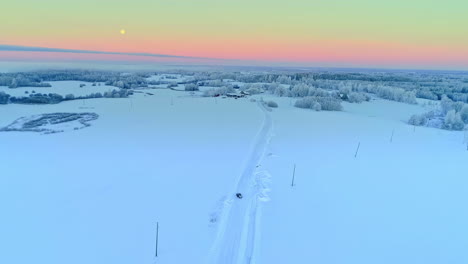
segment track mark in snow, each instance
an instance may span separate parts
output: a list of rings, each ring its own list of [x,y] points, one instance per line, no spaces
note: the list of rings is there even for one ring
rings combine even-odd
[[[220,220],[217,235],[210,256],[209,263],[237,264],[254,263],[256,246],[259,235],[259,220],[261,216],[258,206],[260,202],[270,201],[268,196],[270,176],[268,172],[262,168],[261,163],[266,154],[267,147],[272,136],[272,119],[269,112],[259,101],[258,105],[264,113],[264,118],[262,126],[255,139],[249,158],[246,163],[243,172],[238,179],[234,189],[230,194],[226,200],[225,205],[226,205],[217,217]],[[235,193],[242,193],[243,197],[242,199],[235,198]]]

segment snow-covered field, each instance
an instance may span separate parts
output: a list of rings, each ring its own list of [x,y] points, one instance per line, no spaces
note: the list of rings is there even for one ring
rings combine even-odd
[[[100,116],[88,127],[80,130],[48,135],[30,132],[0,132],[0,157],[3,167],[0,179],[0,249],[0,263],[114,263],[321,263],[325,264],[424,263],[468,263],[468,227],[468,213],[463,207],[468,198],[468,181],[464,173],[468,157],[464,133],[409,126],[405,122],[410,115],[426,111],[422,106],[379,100],[358,104],[344,104],[344,112],[317,112],[293,107],[294,99],[260,95],[253,97],[276,101],[280,107],[271,111],[246,98],[239,99],[194,97],[187,93],[161,89],[149,89],[154,96],[137,93],[128,98],[69,101],[54,105],[0,105],[0,128],[21,117],[45,113],[68,112],[94,112]],[[157,221],[159,225],[158,258],[154,256]],[[70,90],[81,91],[77,84],[70,84]],[[295,164],[295,185],[290,187]],[[236,199],[235,192],[243,193],[243,199]]]
[[[0,105],[0,126],[7,125],[19,117],[48,112],[96,112],[101,116],[88,128],[82,130],[50,135],[22,132],[0,133],[0,155],[3,167],[0,188],[0,206],[2,213],[0,220],[1,247],[0,263],[154,263],[156,222],[159,222],[159,263],[204,263],[215,236],[215,226],[209,221],[219,214],[220,207],[228,197],[233,183],[240,173],[254,136],[261,125],[262,113],[253,102],[238,108],[238,101],[216,101],[212,98],[194,98],[169,90],[154,90],[155,97],[136,94],[130,99],[100,99],[86,100],[87,110],[82,110],[82,101],[73,101],[52,105]]]
[[[276,134],[270,146],[273,155],[265,164],[271,175],[271,202],[262,205],[262,221],[258,263],[468,263],[468,253],[463,249],[468,247],[468,228],[464,225],[468,220],[468,212],[463,209],[468,198],[468,181],[465,174],[468,154],[463,132],[452,132],[420,127],[411,127],[403,122],[408,114],[421,111],[420,107],[381,100],[359,105],[345,104],[345,112],[314,112],[288,107],[288,100],[279,100],[279,109],[273,113]],[[296,164],[295,186],[291,188],[291,181],[294,164]],[[355,154],[360,141],[360,148],[356,159]]]

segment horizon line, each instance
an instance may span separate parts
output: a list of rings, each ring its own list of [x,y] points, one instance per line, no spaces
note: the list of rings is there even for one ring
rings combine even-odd
[[[33,52],[83,54],[117,55],[128,56],[181,59],[196,60],[209,60],[217,62],[226,62],[227,64],[207,64],[203,66],[212,66],[253,67],[280,68],[292,69],[296,68],[310,68],[333,69],[353,69],[392,70],[440,71],[459,72],[468,72],[468,68],[448,67],[425,67],[421,65],[381,65],[372,65],[368,64],[360,65],[345,63],[338,63],[334,64],[329,62],[325,62],[324,65],[317,64],[321,62],[308,62],[310,63],[287,61],[266,61],[258,60],[236,59],[205,57],[187,56],[166,54],[135,52],[117,52],[93,50],[70,49],[41,47],[35,46],[11,45],[0,44],[0,51],[13,52]],[[247,64],[228,64],[230,63],[242,63],[242,62]],[[108,62],[105,60],[96,60],[102,62]],[[249,62],[254,64],[250,65],[249,66]],[[129,61],[123,60],[126,62],[131,62]]]
[[[41,47],[33,46],[11,45],[6,45],[0,44],[0,51],[33,52],[40,52],[63,53],[73,53],[92,54],[115,55],[139,56],[150,57],[169,58],[192,59],[220,60],[233,61],[237,61],[234,59],[227,59],[207,57],[202,57],[186,56],[166,54],[151,53],[129,52],[112,52],[108,51],[88,50],[73,49],[55,48]]]

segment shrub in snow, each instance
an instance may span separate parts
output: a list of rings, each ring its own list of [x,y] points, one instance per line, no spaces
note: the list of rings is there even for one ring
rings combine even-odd
[[[318,103],[320,104],[321,108],[321,110],[328,111],[341,111],[342,109],[341,100],[335,98],[327,97],[317,97]]]
[[[342,100],[330,97],[319,97],[310,96],[302,98],[296,101],[295,106],[296,107],[300,108],[315,109],[315,110],[319,108],[317,104],[317,102],[320,106],[320,110],[329,111],[340,111],[342,110],[341,101]]]
[[[354,92],[350,92],[348,95],[348,101],[351,103],[362,103],[364,101],[368,101],[368,97],[365,94],[361,93]]]
[[[423,114],[421,115],[415,115],[411,116],[408,122],[410,125],[421,126],[425,126],[427,123],[427,119],[425,115]]]
[[[464,130],[465,124],[461,116],[461,112],[457,112],[452,109],[444,115],[442,110],[432,111],[418,115],[414,115],[409,119],[408,123],[412,125],[420,126],[424,126],[442,129],[451,130]]]
[[[427,122],[425,126],[434,128],[443,129],[444,127],[444,118],[440,116],[434,116],[434,118],[428,119],[427,118]]]
[[[450,130],[463,130],[465,125],[461,118],[460,113],[458,113],[454,110],[450,110],[446,115],[444,121],[444,128]]]
[[[439,111],[430,111],[425,113],[411,116],[411,117],[408,122],[409,124],[419,126],[423,126],[436,128],[443,129],[447,129],[444,125],[445,119],[444,115]]]
[[[10,95],[3,92],[0,92],[0,104],[7,104],[9,100],[10,96]]]
[[[208,89],[210,90],[205,90],[202,95],[204,97],[212,97],[216,95],[217,94],[216,89]]]
[[[119,89],[121,90],[116,90],[108,91],[104,93],[103,97],[110,98],[115,98],[128,97],[128,91],[124,89]]]
[[[188,83],[190,84],[186,84],[185,87],[185,91],[197,91],[199,90],[199,86],[198,85],[193,83]]]
[[[309,87],[306,85],[301,83],[293,86],[290,93],[292,97],[303,97],[308,96],[309,91]]]
[[[314,97],[306,97],[301,99],[300,99],[296,101],[294,106],[300,108],[304,108],[308,109],[313,107],[311,106],[318,101],[311,99]]]
[[[72,94],[68,94],[65,96],[65,100],[74,100],[75,98],[76,97]]]
[[[273,101],[270,101],[266,102],[266,103],[268,107],[277,108],[278,106],[279,105],[275,102]]]

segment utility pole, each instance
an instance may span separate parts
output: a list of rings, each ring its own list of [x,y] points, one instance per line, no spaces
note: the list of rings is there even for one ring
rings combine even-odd
[[[158,243],[159,227],[159,222],[157,222],[156,234],[156,238],[155,253],[155,257],[158,257]]]
[[[356,159],[360,146],[360,142],[359,141],[355,154],[354,158],[355,157]]]
[[[295,186],[294,185],[295,177],[296,164],[294,164],[293,172],[292,177],[291,187]]]

